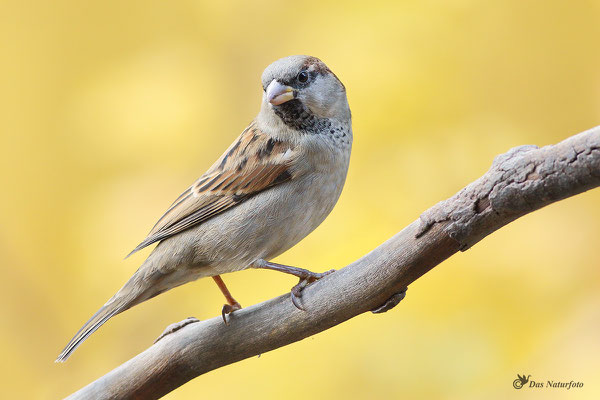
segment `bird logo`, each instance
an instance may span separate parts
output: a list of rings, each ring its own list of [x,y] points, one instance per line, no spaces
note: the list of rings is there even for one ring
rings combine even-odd
[[[531,375],[528,375],[527,378],[524,374],[522,375],[517,374],[518,378],[513,381],[513,387],[516,389],[520,389],[526,384],[529,382],[529,377],[530,379]]]

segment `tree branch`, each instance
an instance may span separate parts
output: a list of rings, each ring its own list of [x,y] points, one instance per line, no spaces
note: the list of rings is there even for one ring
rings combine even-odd
[[[304,312],[294,308],[288,294],[234,312],[227,327],[219,317],[192,324],[164,338],[143,352],[72,395],[71,399],[158,398],[200,375],[212,370],[289,344],[323,331],[378,306],[447,258],[460,250],[464,251],[491,233],[519,217],[559,200],[575,195],[600,185],[600,126],[567,139],[555,145],[538,148],[534,146],[520,146],[496,157],[489,171],[451,198],[439,203],[423,213],[420,218],[371,252],[348,266],[308,286],[303,293]]]

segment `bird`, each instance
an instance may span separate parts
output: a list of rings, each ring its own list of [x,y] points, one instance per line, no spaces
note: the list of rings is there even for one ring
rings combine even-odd
[[[333,209],[341,193],[347,176],[353,139],[351,114],[344,85],[325,63],[313,56],[298,55],[281,58],[269,65],[262,74],[262,101],[258,115],[215,163],[174,201],[143,240],[129,255],[158,242],[155,248],[124,286],[99,309],[72,338],[55,361],[64,362],[81,343],[112,317],[167,290],[204,277],[212,277],[222,292],[227,302],[222,309],[223,318],[242,307],[228,290],[220,275],[250,268],[270,269],[298,276],[300,282],[291,289],[291,301],[302,311],[301,296],[303,288],[333,271],[317,273],[305,269],[274,263],[269,261],[294,246],[320,225]]]

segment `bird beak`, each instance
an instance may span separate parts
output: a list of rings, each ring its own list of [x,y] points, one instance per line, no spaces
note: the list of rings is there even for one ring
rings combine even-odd
[[[267,86],[266,92],[267,100],[273,105],[279,105],[291,100],[295,97],[293,88],[282,84],[276,80],[274,80]]]

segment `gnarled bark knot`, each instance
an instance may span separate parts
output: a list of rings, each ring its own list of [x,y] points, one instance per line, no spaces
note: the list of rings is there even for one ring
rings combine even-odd
[[[420,217],[420,224],[416,237],[420,237],[436,223],[448,222],[445,232],[460,244],[461,250],[465,251],[487,235],[521,216],[551,203],[582,192],[600,185],[600,126],[569,138],[557,144],[539,148],[533,145],[526,145],[513,148],[495,158],[490,169],[481,177],[450,198],[440,202],[423,213]]]

